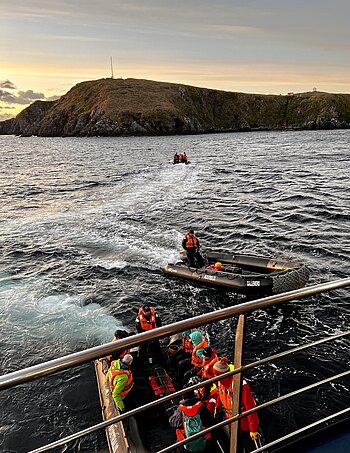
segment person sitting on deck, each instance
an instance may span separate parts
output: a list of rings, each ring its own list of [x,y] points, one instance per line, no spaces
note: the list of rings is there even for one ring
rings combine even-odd
[[[132,354],[126,354],[123,358],[113,361],[106,375],[106,380],[109,381],[110,388],[112,393],[112,397],[115,403],[117,408],[122,411],[125,408],[123,400],[133,387],[134,383],[132,374],[130,369],[133,359]]]

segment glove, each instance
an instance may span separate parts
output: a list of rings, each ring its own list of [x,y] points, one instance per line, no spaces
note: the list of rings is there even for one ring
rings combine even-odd
[[[257,441],[259,436],[259,433],[257,432],[250,432],[250,436],[253,441]]]

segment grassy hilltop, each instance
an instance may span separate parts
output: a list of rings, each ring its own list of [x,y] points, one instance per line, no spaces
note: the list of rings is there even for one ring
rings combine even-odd
[[[178,84],[136,79],[113,79],[109,78],[79,83],[58,100],[49,102],[37,101],[24,110],[15,118],[0,123],[0,134],[34,135],[43,136],[104,136],[189,134],[232,131],[300,129],[330,129],[350,127],[350,95],[319,92],[309,92],[286,96],[249,94],[208,89]]]

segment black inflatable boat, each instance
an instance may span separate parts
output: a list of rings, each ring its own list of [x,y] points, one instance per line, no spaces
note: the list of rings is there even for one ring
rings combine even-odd
[[[309,272],[304,264],[284,259],[245,255],[222,253],[212,251],[206,253],[207,257],[207,266],[200,268],[189,267],[185,260],[174,264],[165,264],[161,269],[167,274],[177,277],[186,279],[207,285],[229,289],[239,294],[250,295],[267,295],[276,294],[293,290],[303,287],[309,281]],[[219,262],[223,265],[221,270],[214,269],[214,263]]]

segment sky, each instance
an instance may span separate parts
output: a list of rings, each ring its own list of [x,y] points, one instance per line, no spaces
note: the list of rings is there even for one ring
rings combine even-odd
[[[337,93],[350,93],[350,4],[349,0],[208,0],[0,0],[0,120],[11,118],[34,101],[57,99],[79,82],[109,77],[113,74],[115,78],[136,78],[178,83],[236,92],[271,94],[283,94],[316,90]]]

